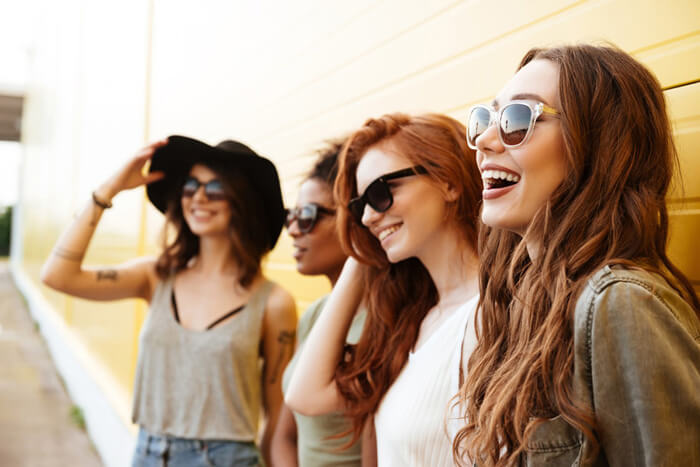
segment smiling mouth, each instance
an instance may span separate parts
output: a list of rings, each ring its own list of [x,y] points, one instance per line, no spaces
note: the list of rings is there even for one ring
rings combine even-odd
[[[377,236],[380,242],[384,240],[384,239],[398,230],[401,226],[401,224],[396,224],[394,225],[389,227],[379,232]]]
[[[198,210],[193,210],[192,213],[194,216],[203,217],[211,217],[212,215],[212,213],[208,211]]]
[[[500,170],[489,170],[482,171],[482,177],[485,189],[495,189],[508,187],[514,185],[520,181],[520,176]]]

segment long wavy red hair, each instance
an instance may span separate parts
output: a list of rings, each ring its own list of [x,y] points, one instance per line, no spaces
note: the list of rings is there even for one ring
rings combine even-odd
[[[621,264],[660,273],[700,315],[700,305],[689,281],[672,263],[666,254],[668,215],[665,199],[678,160],[662,91],[654,75],[625,52],[611,46],[578,45],[528,51],[519,68],[536,59],[550,60],[559,66],[560,122],[566,148],[568,175],[532,219],[524,238],[535,231],[542,240],[541,256],[531,260],[520,235],[496,228],[485,228],[480,236],[480,299],[478,343],[469,361],[469,371],[459,399],[466,404],[465,427],[458,433],[453,446],[456,461],[462,462],[465,456],[487,465],[515,465],[535,427],[547,418],[559,414],[597,446],[595,413],[576,398],[572,386],[573,360],[572,318],[576,302],[588,278],[604,265]]]
[[[419,327],[428,310],[438,302],[438,294],[430,275],[421,262],[413,257],[393,264],[389,262],[377,239],[365,228],[355,222],[347,209],[348,201],[357,195],[355,172],[359,162],[370,147],[387,143],[391,149],[414,165],[421,165],[428,171],[427,176],[442,189],[447,186],[458,193],[457,199],[447,203],[445,225],[458,229],[468,247],[476,252],[482,184],[474,153],[467,145],[464,125],[449,117],[435,114],[415,116],[396,113],[368,121],[348,139],[341,154],[338,177],[334,189],[339,208],[338,213],[339,232],[344,248],[365,265],[364,276],[368,312],[362,337],[337,370],[336,381],[340,391],[347,401],[347,412],[353,423],[354,439],[359,437],[363,426],[369,416],[375,412],[383,396],[401,371],[417,338]]]

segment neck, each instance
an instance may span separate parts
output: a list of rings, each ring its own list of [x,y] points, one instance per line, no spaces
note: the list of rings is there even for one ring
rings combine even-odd
[[[335,285],[340,275],[344,262],[338,269],[331,272],[326,273],[325,276],[327,277],[331,284],[331,288],[335,287]]]
[[[226,236],[204,236],[200,237],[199,250],[195,266],[197,270],[205,274],[224,275],[236,275],[239,269],[236,261],[232,258],[231,251],[231,242]]]
[[[528,255],[532,261],[536,260],[539,256],[542,246],[542,237],[533,233],[529,231],[523,235]]]
[[[432,243],[433,247],[420,256],[419,259],[428,271],[437,289],[439,296],[439,304],[441,309],[447,309],[463,304],[478,293],[478,257],[473,246],[466,244],[462,234],[451,229],[445,229]]]
[[[533,261],[538,258],[540,245],[538,243],[534,242],[526,242],[526,248],[531,261]]]

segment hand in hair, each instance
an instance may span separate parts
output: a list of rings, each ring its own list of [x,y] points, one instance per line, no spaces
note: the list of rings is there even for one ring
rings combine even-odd
[[[150,160],[157,149],[167,144],[167,138],[151,143],[140,150],[130,159],[95,192],[99,199],[108,202],[119,192],[154,182],[163,178],[164,174],[161,172],[143,173],[147,163]]]
[[[362,297],[362,285],[359,262],[350,256],[346,262],[339,278],[321,314],[312,329],[303,347],[285,398],[286,404],[295,411],[308,416],[314,416],[344,409],[344,399],[337,387],[335,379],[336,369],[343,356],[347,334]]]

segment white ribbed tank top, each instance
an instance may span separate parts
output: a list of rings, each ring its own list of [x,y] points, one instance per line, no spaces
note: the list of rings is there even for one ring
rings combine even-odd
[[[415,353],[409,353],[409,359],[396,380],[386,393],[374,417],[377,445],[378,467],[434,467],[454,465],[452,455],[452,439],[456,431],[454,423],[449,421],[453,396],[457,394],[459,387],[459,371],[463,341],[466,336],[474,335],[467,330],[473,326],[475,309],[479,299],[477,295],[463,305],[432,334]],[[473,346],[473,342],[465,342],[465,346]]]

